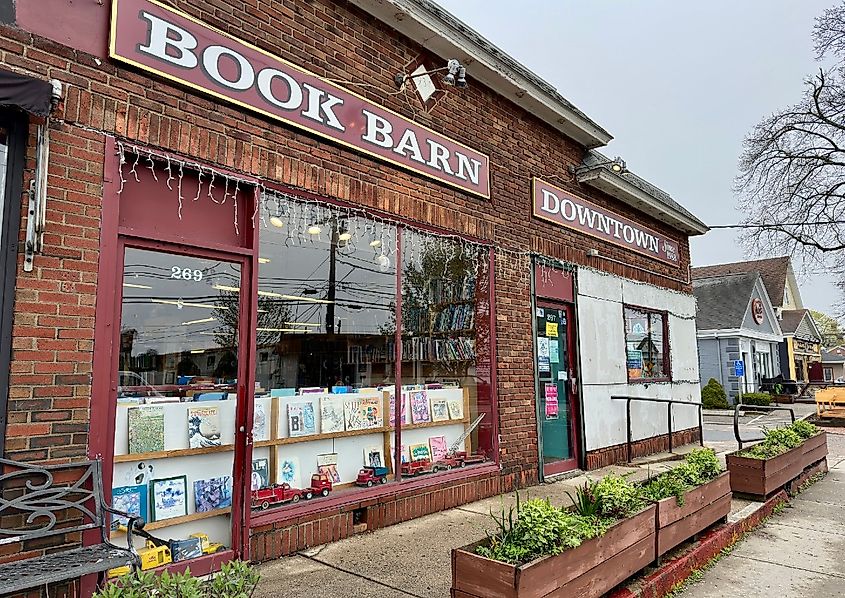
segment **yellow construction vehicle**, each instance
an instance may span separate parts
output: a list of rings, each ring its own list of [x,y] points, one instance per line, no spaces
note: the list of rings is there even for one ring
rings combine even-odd
[[[207,534],[203,533],[195,533],[188,536],[191,538],[195,538],[200,540],[201,548],[204,555],[220,552],[227,549],[223,544],[210,541]]]

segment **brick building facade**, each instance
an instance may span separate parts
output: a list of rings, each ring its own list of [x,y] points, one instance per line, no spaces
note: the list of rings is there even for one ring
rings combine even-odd
[[[235,555],[261,561],[352,534],[362,522],[373,529],[533,483],[543,478],[543,415],[557,420],[558,387],[563,412],[569,391],[575,395],[567,458],[576,467],[595,468],[624,458],[624,407],[608,400],[612,393],[697,398],[697,367],[685,352],[695,352],[694,313],[689,280],[689,236],[707,229],[664,193],[593,152],[611,137],[545,84],[460,23],[427,2],[357,2],[232,0],[177,1],[150,4],[160,10],[178,9],[205,26],[238,38],[489,157],[489,200],[197,90],[109,56],[110,3],[38,2],[38,12],[61,16],[42,20],[25,1],[0,29],[0,61],[11,71],[62,82],[64,98],[51,117],[46,231],[31,273],[23,270],[27,198],[21,198],[24,218],[5,227],[18,232],[17,261],[4,451],[7,458],[28,461],[104,458],[108,472],[114,458],[115,393],[122,384],[115,367],[120,341],[120,275],[127,231],[122,191],[164,169],[160,155],[224,172],[244,185],[231,196],[241,207],[244,267],[258,270],[258,237],[273,228],[249,225],[249,214],[263,189],[376,214],[443,237],[462,237],[490,250],[492,290],[489,311],[493,366],[488,428],[497,454],[473,468],[405,481],[253,514],[236,488],[231,510],[244,513],[228,543]],[[657,233],[677,246],[676,263],[658,260],[614,242],[534,217],[530,206],[534,178]],[[539,298],[561,301],[561,324],[573,326],[573,369],[543,383],[535,340]],[[648,326],[662,318],[660,358],[664,370],[649,387],[631,380],[647,368],[649,349],[626,347],[622,303],[643,307]],[[424,103],[410,80],[399,93],[393,78],[422,64],[431,71],[455,56],[467,65],[467,88],[438,87],[434,100]],[[608,358],[607,338],[591,338],[589,305],[598,300],[618,307],[619,350]],[[164,199],[149,204],[172,238],[180,223],[174,216],[178,190],[157,186]],[[635,430],[635,451],[660,450],[661,423]],[[33,176],[38,119],[30,119],[24,189]],[[676,424],[678,441],[698,439],[693,409]],[[253,337],[241,350],[239,361],[251,368],[260,358]],[[251,454],[235,450],[235,483],[241,480]],[[541,285],[560,274],[568,291],[543,293]],[[594,419],[607,417],[608,438],[590,437]],[[554,411],[539,409],[538,392],[554,398]],[[642,424],[652,412],[642,405],[633,412]],[[437,41],[422,45],[426,32],[440,32]],[[191,245],[194,231],[184,232],[179,246]],[[237,409],[237,423],[253,411]],[[146,222],[138,230],[155,230],[156,223]],[[220,209],[207,202],[202,210]]]

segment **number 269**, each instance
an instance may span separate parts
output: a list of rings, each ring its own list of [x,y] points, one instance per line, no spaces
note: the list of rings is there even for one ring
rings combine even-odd
[[[197,269],[184,268],[177,266],[172,266],[171,271],[171,279],[176,279],[189,281],[192,280],[198,282],[202,280],[203,274],[201,270]]]

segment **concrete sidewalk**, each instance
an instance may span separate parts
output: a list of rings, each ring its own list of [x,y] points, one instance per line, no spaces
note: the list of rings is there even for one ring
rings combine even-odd
[[[680,596],[687,598],[721,598],[727,596],[750,598],[783,596],[793,598],[824,598],[845,596],[845,473],[845,435],[828,430],[829,461],[830,471],[826,477],[793,499],[788,507],[742,541],[735,550],[704,574],[702,580],[688,587]]]
[[[266,563],[260,566],[262,579],[254,598],[267,598],[279,596],[282,587],[286,598],[339,598],[343,597],[382,598],[414,597],[419,598],[448,598],[451,584],[451,549],[468,544],[484,537],[486,532],[496,527],[489,515],[515,503],[514,493],[467,504],[453,509],[304,551],[297,555]],[[672,463],[658,462],[659,456],[631,467],[613,466],[520,491],[520,497],[547,497],[556,505],[569,505],[570,500],[567,494],[590,479],[597,479],[611,473],[630,474],[633,481],[646,479],[668,468]],[[696,447],[679,447],[679,453]]]

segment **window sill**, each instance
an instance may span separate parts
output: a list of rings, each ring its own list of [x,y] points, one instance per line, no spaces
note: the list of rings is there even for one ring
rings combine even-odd
[[[667,377],[663,378],[643,379],[629,379],[627,383],[631,384],[646,385],[654,383],[671,383],[673,378]]]
[[[483,463],[432,475],[427,475],[416,478],[406,478],[400,483],[393,482],[324,498],[316,498],[306,502],[301,501],[295,505],[279,507],[268,511],[254,511],[251,515],[249,526],[255,528],[275,524],[281,521],[290,521],[302,518],[309,520],[326,511],[345,512],[378,504],[385,497],[395,498],[399,495],[415,495],[428,488],[474,477],[488,476],[499,473],[498,463]]]

